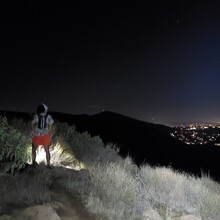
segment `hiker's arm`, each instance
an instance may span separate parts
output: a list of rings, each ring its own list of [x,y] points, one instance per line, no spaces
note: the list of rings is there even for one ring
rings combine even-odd
[[[37,117],[36,114],[31,122],[31,128],[34,129],[36,127],[37,123]]]
[[[49,124],[48,129],[49,133],[53,132],[52,131],[53,125],[51,124]]]
[[[54,121],[51,115],[49,118],[48,128],[48,132],[51,133],[52,133],[52,132]]]

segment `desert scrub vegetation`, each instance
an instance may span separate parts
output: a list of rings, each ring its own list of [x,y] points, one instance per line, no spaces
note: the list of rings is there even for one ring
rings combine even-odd
[[[184,214],[192,214],[200,216],[204,219],[216,220],[220,216],[220,212],[218,207],[220,202],[219,193],[215,193],[219,190],[219,184],[208,177],[198,178],[185,173],[176,171],[168,167],[151,167],[146,164],[139,168],[135,165],[130,157],[123,158],[119,156],[117,147],[110,143],[104,146],[102,140],[98,137],[91,137],[87,132],[79,133],[76,131],[74,126],[70,126],[63,124],[58,128],[62,128],[58,133],[66,140],[73,150],[75,157],[85,164],[85,169],[78,172],[69,172],[67,176],[63,179],[63,183],[69,190],[80,197],[89,211],[95,214],[101,219],[133,219],[141,219],[144,211],[152,208],[158,211],[163,218],[167,220],[175,219]]]
[[[88,169],[90,174],[90,181],[92,189],[87,199],[87,206],[92,212],[92,210],[101,217],[101,219],[119,219],[125,219],[129,220],[136,219],[140,219],[142,211],[141,208],[141,202],[147,206],[148,205],[141,200],[141,196],[138,185],[139,183],[133,175],[130,169],[130,164],[126,164],[125,163],[123,167],[122,164],[110,163],[104,164],[98,164]],[[127,157],[127,161],[129,160]]]
[[[18,130],[9,125],[6,117],[0,117],[0,155],[1,169],[4,169],[5,172],[12,172],[12,174],[15,170],[19,170],[24,168],[26,163],[31,160],[31,146],[30,148],[31,139],[21,131]]]
[[[136,168],[131,164],[123,164],[109,163],[103,164],[97,163],[81,173],[75,174],[70,173],[64,185],[73,193],[77,193],[89,211],[97,215],[101,219],[116,219],[123,220],[141,219],[144,211],[152,209],[156,210],[164,220],[178,220],[182,215],[192,214],[208,220],[217,220],[220,215],[219,205],[220,201],[219,191],[220,187],[218,183],[210,179],[197,178],[186,173],[181,173],[166,167],[151,167],[145,164],[136,172]],[[126,158],[127,162],[131,159]]]
[[[99,136],[90,137],[92,136],[87,132],[80,133],[76,131],[76,129],[74,125],[71,126],[66,123],[63,123],[59,122],[56,124],[55,133],[56,133],[55,137],[63,140],[70,146],[73,151],[75,157],[79,161],[85,165],[89,166],[95,163],[117,162],[121,161],[121,158],[118,153],[119,149],[114,145],[110,143],[104,145],[103,142]]]
[[[51,170],[46,169],[43,163],[33,170],[30,166],[21,173],[15,172],[14,175],[2,173],[0,177],[0,213],[4,213],[10,205],[15,203],[23,206],[27,206],[52,202],[49,191],[54,181],[58,181],[71,193],[78,197],[83,203],[88,211],[96,215],[98,220],[110,220],[114,219],[121,220],[143,220],[143,212],[153,209],[157,211],[164,220],[177,220],[183,215],[188,214],[192,214],[207,220],[219,220],[220,212],[219,206],[220,202],[220,187],[219,183],[214,181],[208,176],[204,175],[200,178],[181,172],[174,170],[170,167],[154,167],[144,164],[138,168],[129,156],[125,158],[119,156],[117,147],[111,143],[104,145],[100,137],[92,137],[88,132],[80,133],[76,131],[75,126],[70,126],[65,123],[57,122],[53,134],[53,143],[51,149],[51,161],[54,168]],[[28,132],[28,123],[17,122],[8,124],[7,119],[1,118],[1,147],[0,152],[5,152],[5,146],[10,143],[9,149],[14,149],[18,146],[30,147],[30,139]],[[24,164],[28,162],[28,157],[21,157]],[[7,158],[5,153],[1,153],[3,162]],[[25,137],[22,139],[16,136]],[[15,141],[8,142],[9,139]]]

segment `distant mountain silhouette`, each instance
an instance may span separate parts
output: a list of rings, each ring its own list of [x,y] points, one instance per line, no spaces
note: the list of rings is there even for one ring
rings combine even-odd
[[[220,180],[220,172],[216,169],[220,168],[220,148],[206,145],[202,146],[188,145],[178,140],[170,135],[173,130],[173,128],[162,125],[146,122],[135,119],[119,114],[105,111],[91,116],[87,115],[74,115],[56,112],[50,112],[55,120],[68,123],[70,125],[75,125],[78,132],[88,131],[93,136],[100,136],[104,143],[112,143],[117,145],[120,149],[120,154],[123,156],[130,155],[136,164],[140,166],[145,163],[152,165],[171,166],[176,169],[200,175],[202,171],[209,174],[219,180]],[[24,113],[0,112],[0,114],[4,114],[9,118],[16,116],[27,120],[31,119],[31,114]]]

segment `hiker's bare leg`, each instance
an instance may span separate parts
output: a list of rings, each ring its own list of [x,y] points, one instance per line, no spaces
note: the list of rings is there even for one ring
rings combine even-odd
[[[35,164],[36,160],[36,154],[37,146],[34,146],[32,143],[32,164]]]
[[[44,147],[46,154],[47,166],[50,166],[50,155],[49,146],[44,146]]]

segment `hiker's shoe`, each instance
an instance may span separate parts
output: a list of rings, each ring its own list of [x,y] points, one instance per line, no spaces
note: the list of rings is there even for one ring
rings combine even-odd
[[[32,164],[33,167],[37,167],[38,165],[38,164],[35,160]]]

